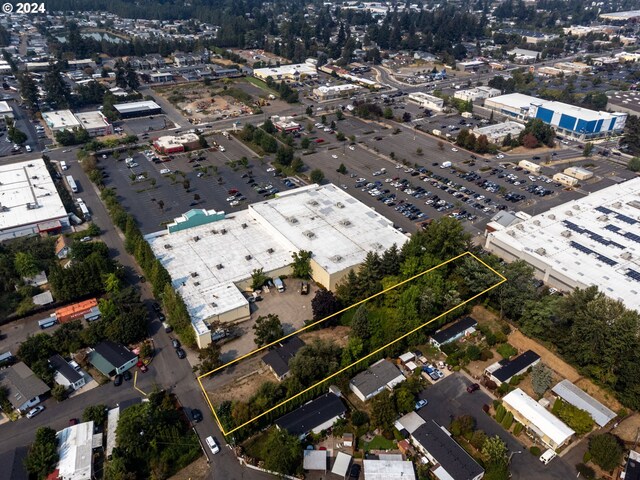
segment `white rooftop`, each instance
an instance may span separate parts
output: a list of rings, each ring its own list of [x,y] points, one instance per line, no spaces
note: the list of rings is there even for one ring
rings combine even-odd
[[[409,239],[393,227],[393,223],[333,184],[322,186],[313,185],[307,188],[291,190],[275,199],[250,205],[248,209],[268,223],[268,228],[281,238],[284,243],[288,243],[296,250],[305,250],[313,252],[313,259],[329,273],[336,273],[361,263],[369,251],[382,252],[395,244],[401,246]]]
[[[486,100],[487,103],[493,103],[502,104],[513,108],[524,109],[528,109],[532,102],[540,102],[541,100],[535,97],[523,94],[517,93],[512,93],[494,97]]]
[[[97,111],[90,111],[88,112],[80,112],[75,114],[77,119],[82,125],[86,130],[103,128],[110,123],[101,112]]]
[[[327,471],[327,450],[304,450],[303,461],[303,470],[314,470]]]
[[[400,455],[400,460],[392,459],[391,455],[388,459],[372,460],[366,459],[363,461],[364,467],[364,476],[366,480],[415,480],[416,478],[413,463],[407,460],[402,460]]]
[[[568,380],[564,379],[553,387],[552,391],[561,398],[570,404],[587,412],[601,428],[610,421],[616,417],[616,413],[611,410],[592,397]]]
[[[90,480],[92,477],[92,458],[94,422],[90,421],[65,428],[57,433],[59,461],[57,467],[59,471],[59,476],[64,480]]]
[[[518,388],[503,397],[503,402],[508,404],[525,418],[536,428],[552,440],[557,445],[562,445],[568,438],[572,436],[575,432],[536,401]]]
[[[305,63],[300,64],[296,64],[284,65],[277,67],[269,67],[257,69],[254,69],[254,75],[262,76],[266,77],[269,76],[292,75],[297,73],[300,74],[308,74],[316,75],[316,66]]]
[[[335,92],[348,91],[355,90],[363,88],[357,85],[348,84],[344,84],[345,85],[322,86],[317,87],[316,90],[324,93]]]
[[[67,216],[67,213],[58,194],[53,181],[42,158],[13,164],[0,165],[0,232],[6,229],[42,222]],[[27,204],[39,206],[36,208],[28,208]]]
[[[0,101],[0,116],[9,115],[13,115],[13,111],[12,109],[6,101]]]
[[[533,103],[546,109],[556,112],[569,115],[587,121],[592,121],[602,119],[609,119],[615,117],[615,113],[604,112],[602,111],[597,111],[576,106],[560,102],[536,99]]]
[[[493,238],[539,263],[543,263],[584,287],[595,285],[607,296],[624,302],[627,308],[640,310],[640,240],[640,177],[594,192],[583,198],[560,205],[505,229],[488,234],[492,244]]]
[[[115,104],[114,107],[118,112],[123,113],[134,111],[156,110],[161,108],[156,102],[152,101],[139,101],[133,102],[119,104]]]
[[[77,128],[81,126],[80,122],[79,122],[70,110],[60,110],[56,111],[46,112],[41,113],[43,118],[49,127],[53,130],[70,129]]]
[[[335,462],[331,471],[334,474],[344,478],[348,472],[351,461],[351,456],[343,452],[338,452]]]

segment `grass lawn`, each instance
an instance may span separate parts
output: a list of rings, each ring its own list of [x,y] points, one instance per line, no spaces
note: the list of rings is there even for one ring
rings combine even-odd
[[[396,442],[393,440],[389,440],[382,436],[375,436],[371,442],[366,442],[359,438],[358,444],[358,448],[362,450],[368,451],[375,450],[390,450],[396,448]]]
[[[246,453],[250,456],[254,458],[264,460],[268,453],[265,449],[265,443],[269,433],[269,430],[266,430],[247,440],[243,445]]]

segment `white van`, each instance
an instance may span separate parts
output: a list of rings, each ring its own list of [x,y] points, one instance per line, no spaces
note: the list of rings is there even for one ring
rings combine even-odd
[[[60,161],[60,167],[62,171],[63,169],[63,171],[68,169],[68,167],[65,161]]]
[[[548,449],[539,458],[542,463],[546,465],[557,456],[556,452],[552,449]]]

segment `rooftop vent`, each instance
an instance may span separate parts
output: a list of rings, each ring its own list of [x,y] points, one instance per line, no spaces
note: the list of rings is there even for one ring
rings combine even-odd
[[[245,258],[245,260],[250,261],[252,258],[252,256],[250,255],[246,255]]]
[[[631,253],[629,252],[624,252],[621,254],[621,258],[625,260],[631,260],[633,257]]]
[[[572,236],[571,231],[567,230],[566,230],[561,233],[561,235],[566,238],[568,238]]]
[[[272,254],[274,253],[274,249],[273,248],[269,248],[268,250],[267,248],[267,253]]]
[[[165,243],[164,248],[168,250],[172,249],[172,245],[168,244],[166,244]]]
[[[211,228],[210,233],[215,234],[219,233],[218,232],[216,229],[212,229]]]
[[[347,219],[344,219],[340,221],[339,224],[345,227],[351,226],[352,225],[351,221]]]
[[[224,235],[227,233],[227,230],[223,228],[220,232],[223,236]]]
[[[566,215],[571,217],[572,215],[573,217],[573,213],[569,210],[565,212]]]
[[[372,248],[374,248],[376,250],[382,250],[384,248],[380,243],[376,242],[372,244]]]
[[[524,226],[521,224],[516,224],[515,227],[516,228],[522,231],[524,231]]]
[[[534,220],[533,223],[534,225],[539,226],[540,226],[540,221],[538,220]]]
[[[190,274],[192,278],[195,278],[199,276],[200,275],[196,272],[191,272],[191,274]]]
[[[319,204],[316,200],[311,200],[307,202],[309,203],[308,204],[315,207],[316,206],[320,205]]]
[[[539,255],[544,256],[546,255],[546,250],[543,248],[539,248],[535,250],[535,253]]]
[[[200,282],[196,281],[195,283],[194,281],[194,286],[199,286],[200,284]]]
[[[306,231],[302,233],[308,238],[310,238],[310,239],[315,237],[315,233],[311,231]]]
[[[337,202],[336,205],[337,208],[344,208],[344,206],[341,202]]]
[[[619,202],[615,202],[612,206],[615,208],[621,208],[622,206],[623,205]]]
[[[247,227],[247,225],[248,224],[245,223],[241,224],[241,227],[244,229],[248,228]]]
[[[218,305],[214,302],[210,302],[212,303],[210,304],[213,308],[217,308]]]
[[[573,205],[572,209],[573,207],[573,209],[578,211],[581,210],[580,206],[576,204],[577,205]]]
[[[297,218],[295,217],[290,217],[287,219],[289,223],[293,224],[297,224],[298,222]]]
[[[193,239],[194,242],[198,242],[200,239],[200,237],[198,236],[194,236]]]
[[[607,215],[602,215],[596,218],[598,219],[596,220],[604,222],[609,220],[609,219]]]
[[[554,214],[551,214],[547,217],[551,220],[555,220],[556,218]]]
[[[343,259],[343,257],[339,255],[336,255],[330,258],[334,263],[338,263],[342,261]]]
[[[223,269],[225,267],[221,264],[217,264],[216,267],[219,270]]]

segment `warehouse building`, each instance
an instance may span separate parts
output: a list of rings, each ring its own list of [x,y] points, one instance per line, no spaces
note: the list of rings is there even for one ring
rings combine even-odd
[[[210,324],[215,321],[223,323],[237,322],[249,319],[249,304],[242,290],[249,289],[252,271],[262,269],[269,278],[291,273],[292,253],[304,250],[314,253],[311,259],[312,277],[316,282],[332,290],[347,273],[361,264],[369,251],[383,252],[394,244],[401,246],[409,239],[393,227],[393,223],[334,185],[310,186],[279,193],[277,198],[249,205],[247,209],[227,216],[222,211],[190,210],[162,231],[145,236],[154,253],[171,275],[174,288],[182,295],[190,314],[201,349],[211,342]]]
[[[543,443],[550,448],[555,450],[566,444],[573,436],[575,432],[536,401],[520,389],[518,387],[502,398],[505,409],[513,414],[515,420],[523,424],[526,430],[537,437]]]
[[[444,100],[441,98],[421,92],[413,92],[408,95],[408,99],[421,107],[436,111],[441,111],[444,107]]]
[[[586,139],[602,137],[613,134],[618,134],[622,132],[626,122],[627,114],[618,112],[599,112],[559,102],[542,100],[538,98],[516,93],[491,98],[486,100],[484,106],[489,109],[522,121],[537,118],[554,127],[558,133],[577,138]]]
[[[256,69],[252,70],[255,77],[265,81],[270,77],[273,81],[288,80],[298,81],[303,75],[315,78],[317,74],[316,66],[309,63],[302,63],[300,64],[293,64],[276,67],[269,67]]]
[[[500,95],[501,91],[497,89],[483,86],[479,86],[474,88],[456,91],[454,94],[454,98],[462,100],[468,102],[475,102],[477,101],[495,97]]]
[[[23,236],[58,233],[64,228],[70,225],[68,215],[58,194],[55,185],[43,160],[38,159],[0,166],[0,242]]]
[[[81,128],[81,124],[71,111],[72,110],[57,110],[59,111],[43,112],[42,117],[46,124],[53,133],[65,130],[71,130]]]
[[[487,233],[485,249],[508,261],[521,259],[533,266],[535,275],[549,285],[563,291],[570,291],[577,287],[584,288],[594,285],[607,296],[623,302],[627,308],[640,310],[640,268],[637,263],[640,256],[640,177],[592,193],[585,197],[559,205],[546,212],[529,218],[503,229]]]
[[[133,102],[118,104],[114,104],[114,108],[119,114],[122,119],[131,118],[154,115],[162,113],[161,107],[155,101],[139,101],[137,102]]]
[[[343,85],[327,86],[322,86],[318,87],[313,90],[313,94],[317,99],[319,101],[324,101],[351,96],[359,92],[363,88],[359,86],[351,84],[347,84]]]
[[[520,123],[509,121],[499,123],[492,125],[488,125],[474,128],[473,132],[476,136],[485,135],[490,143],[500,143],[509,135],[513,138],[517,138],[521,132],[525,127]]]
[[[79,112],[74,115],[84,129],[88,132],[89,136],[94,137],[98,136],[109,135],[113,133],[113,129],[111,124],[107,118],[99,111],[93,111],[89,112]]]

